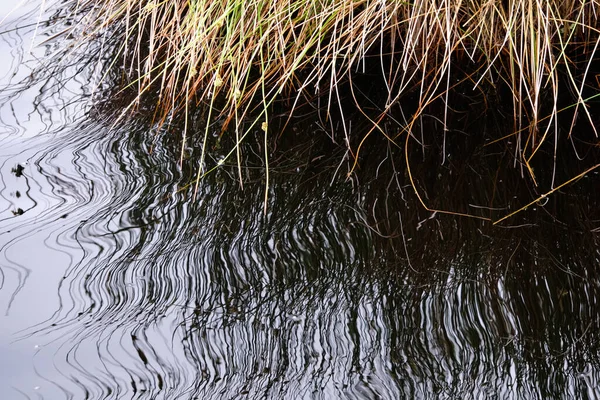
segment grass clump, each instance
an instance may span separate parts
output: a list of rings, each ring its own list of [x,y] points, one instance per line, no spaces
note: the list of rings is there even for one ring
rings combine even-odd
[[[302,99],[318,97],[325,100],[327,110],[341,107],[339,85],[368,70],[379,73],[384,83],[384,105],[376,118],[369,116],[373,128],[362,137],[379,131],[397,146],[410,139],[413,125],[432,102],[445,101],[444,136],[447,128],[448,95],[456,84],[453,73],[458,69],[469,71],[462,77],[475,91],[484,86],[508,88],[509,102],[513,103],[513,130],[515,159],[536,179],[530,163],[544,142],[558,137],[557,120],[564,106],[558,101],[564,93],[573,99],[568,105],[574,122],[580,115],[588,120],[595,132],[597,125],[587,103],[598,96],[598,59],[600,2],[593,0],[542,1],[538,0],[418,0],[411,2],[384,0],[143,0],[80,0],[69,4],[69,11],[76,20],[65,32],[76,38],[74,47],[90,38],[118,45],[112,63],[120,66],[129,86],[139,95],[127,110],[134,109],[146,92],[157,92],[156,118],[159,123],[178,115],[187,119],[191,108],[203,103],[209,106],[209,119],[223,118],[235,126],[235,145],[227,157],[240,157],[240,144],[251,132],[262,131],[266,139],[269,134],[269,110],[275,100],[284,97],[292,100],[289,110],[290,115]],[[402,96],[408,93],[416,94],[416,112],[394,133],[385,132],[380,123]],[[357,159],[364,140],[355,141],[359,145],[351,146],[349,127],[344,126],[344,139],[350,153]],[[198,179],[206,172],[203,150]],[[189,133],[184,132],[181,157],[184,153]],[[268,153],[264,154],[268,175]],[[204,144],[209,133],[206,123]]]

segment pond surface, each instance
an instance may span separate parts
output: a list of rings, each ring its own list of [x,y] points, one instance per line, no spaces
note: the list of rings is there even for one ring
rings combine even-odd
[[[34,15],[18,21],[9,17],[0,43],[2,54],[10,54],[14,62],[3,66],[0,123],[0,399],[197,399],[256,398],[278,399],[519,398],[600,398],[600,265],[592,210],[579,216],[586,228],[571,228],[556,218],[549,229],[540,210],[532,210],[529,223],[499,229],[472,220],[426,212],[417,204],[404,202],[404,194],[384,209],[400,219],[395,238],[382,237],[376,225],[371,186],[342,179],[334,167],[325,174],[298,163],[273,168],[266,214],[262,213],[265,186],[261,171],[248,168],[243,189],[236,180],[236,168],[223,168],[201,182],[196,200],[188,187],[194,173],[179,165],[169,132],[159,132],[132,118],[116,126],[95,109],[95,101],[87,88],[95,72],[83,71],[60,87],[51,81],[22,84],[36,62],[51,53],[52,45],[31,47],[35,26],[14,30],[10,27],[32,24]],[[564,206],[563,212],[595,208],[592,202],[586,206]],[[598,187],[595,174],[586,187]]]

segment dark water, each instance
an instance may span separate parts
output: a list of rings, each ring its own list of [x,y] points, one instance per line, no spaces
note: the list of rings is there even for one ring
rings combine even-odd
[[[195,165],[191,160],[180,168],[173,134],[132,119],[116,126],[98,110],[88,85],[98,76],[94,68],[82,71],[63,88],[54,80],[21,85],[33,65],[53,50],[51,45],[27,49],[34,32],[32,27],[2,34],[2,51],[16,59],[4,75],[0,121],[0,399],[363,398],[367,399],[428,398],[600,398],[600,263],[595,231],[598,224],[592,195],[599,182],[594,174],[546,205],[535,206],[514,224],[493,228],[489,223],[428,212],[415,203],[403,171],[385,178],[378,168],[368,174],[373,180],[343,180],[349,166],[344,163],[320,170],[321,149],[312,142],[298,145],[290,158],[274,159],[266,216],[263,212],[264,175],[258,166],[244,167],[245,185],[240,189],[235,168],[226,166],[202,181],[196,201],[191,187]],[[470,200],[475,204],[488,204],[483,186]],[[431,191],[447,189],[425,181],[422,188]],[[400,190],[390,196],[389,183],[399,181]],[[575,216],[579,224],[571,224],[564,215]],[[505,204],[514,196],[507,190]]]

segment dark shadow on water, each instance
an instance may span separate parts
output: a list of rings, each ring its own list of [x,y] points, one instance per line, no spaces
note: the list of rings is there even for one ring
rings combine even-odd
[[[68,182],[59,183],[47,167],[35,179],[57,182],[54,196],[70,199],[76,194],[82,199],[63,211],[76,217],[53,247],[74,256],[59,286],[61,305],[55,316],[27,332],[25,337],[56,337],[35,357],[53,359],[61,377],[56,382],[65,393],[86,394],[90,398],[233,398],[242,394],[252,398],[471,398],[484,397],[517,398],[594,397],[599,371],[598,261],[594,188],[599,179],[594,173],[500,227],[474,219],[426,211],[418,204],[401,160],[402,151],[380,143],[385,152],[364,153],[359,172],[347,181],[348,162],[329,162],[328,153],[343,156],[344,150],[316,128],[308,139],[293,125],[273,156],[267,212],[263,213],[265,183],[258,142],[245,148],[244,186],[239,185],[236,166],[228,163],[202,180],[196,202],[192,201],[195,170],[194,154],[181,169],[177,164],[178,142],[167,132],[148,135],[145,124],[131,124],[107,135],[107,129],[95,121],[58,140],[36,163],[51,166],[66,153],[72,155]],[[516,169],[498,174],[486,154],[474,152],[467,167],[455,160],[445,166],[430,160],[414,167],[414,176],[431,203],[488,216],[503,215],[511,202],[535,195]],[[495,191],[489,177],[516,182]],[[428,178],[429,168],[444,179]],[[73,184],[73,195],[59,191]],[[40,221],[27,221],[30,230]]]

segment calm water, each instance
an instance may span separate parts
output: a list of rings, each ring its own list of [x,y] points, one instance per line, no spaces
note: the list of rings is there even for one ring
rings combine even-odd
[[[389,181],[344,181],[347,165],[319,170],[297,160],[320,160],[319,150],[303,144],[291,159],[274,160],[267,215],[263,214],[264,179],[260,168],[245,168],[245,187],[238,186],[235,168],[223,168],[202,181],[196,202],[192,198],[193,161],[179,168],[174,133],[154,129],[140,121],[126,120],[115,128],[113,119],[97,111],[98,99],[89,89],[99,73],[91,66],[70,80],[25,81],[33,66],[53,52],[52,43],[30,48],[36,26],[10,30],[36,20],[31,16],[17,22],[11,17],[5,24],[0,50],[14,62],[2,64],[0,119],[0,399],[100,399],[355,398],[359,399],[438,398],[600,398],[600,279],[594,203],[575,204],[567,197],[581,193],[564,190],[565,201],[530,210],[525,222],[500,228],[483,223],[426,212],[412,199],[405,181],[395,196],[385,197]],[[594,174],[583,185],[582,193],[592,193],[598,182]],[[575,215],[580,223],[574,227],[552,214]]]

